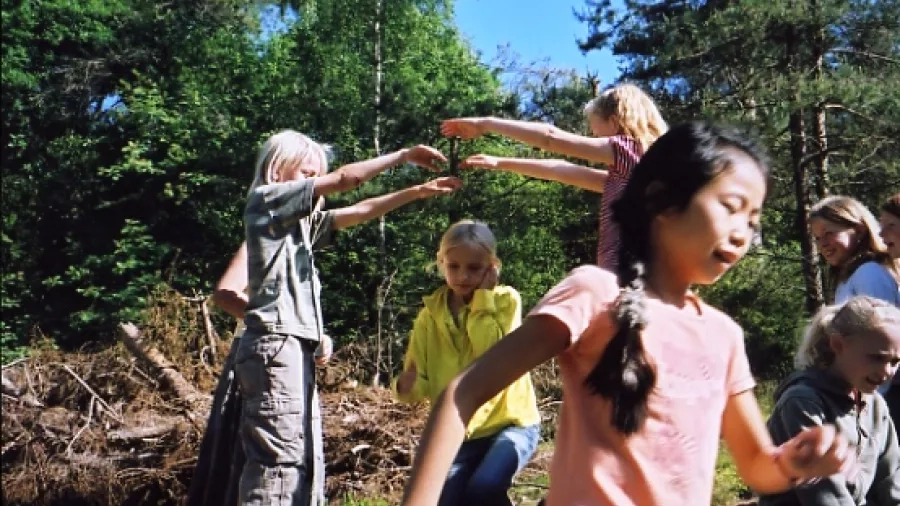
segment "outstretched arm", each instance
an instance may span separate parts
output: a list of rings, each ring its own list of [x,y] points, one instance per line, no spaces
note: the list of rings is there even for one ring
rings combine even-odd
[[[442,177],[392,193],[368,199],[349,206],[333,210],[335,230],[350,227],[374,219],[415,200],[452,193],[461,187],[462,181],[457,178],[449,177]]]
[[[238,320],[243,319],[245,310],[248,303],[248,298],[245,291],[248,285],[247,248],[246,242],[243,242],[233,257],[225,272],[220,279],[215,290],[212,295],[212,301],[219,307]]]
[[[371,159],[346,165],[334,171],[315,178],[314,187],[314,196],[318,196],[347,191],[354,189],[387,169],[403,163],[411,163],[434,170],[439,170],[438,162],[446,162],[446,158],[437,150],[428,146],[419,145],[412,148],[407,148]]]
[[[563,160],[549,159],[538,159],[499,157],[481,154],[468,157],[460,166],[468,168],[479,167],[517,173],[527,176],[549,181],[554,181],[599,193],[603,193],[608,175],[608,171],[571,163]]]
[[[530,145],[544,150],[603,164],[610,165],[614,162],[614,154],[609,139],[584,136],[566,131],[545,123],[503,119],[491,117],[481,118],[461,118],[446,120],[441,125],[442,134],[449,137],[456,136],[468,139],[491,133],[495,133]]]
[[[838,473],[851,462],[847,440],[839,435],[832,425],[811,427],[799,433],[779,448],[775,448],[764,422],[760,409],[751,389],[730,397],[726,404],[722,429],[724,438],[744,482],[759,494],[776,494],[793,488],[795,479],[808,479],[829,476]],[[780,451],[781,457],[775,457]]]
[[[526,319],[523,325],[498,342],[450,383],[439,397],[432,411],[420,442],[402,504],[406,506],[433,506],[437,504],[441,489],[437,484],[443,483],[453,460],[465,436],[466,425],[479,407],[524,374],[565,350],[570,341],[569,329],[553,317],[539,316]]]

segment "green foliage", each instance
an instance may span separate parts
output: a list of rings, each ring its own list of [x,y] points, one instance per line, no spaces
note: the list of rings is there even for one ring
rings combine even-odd
[[[134,220],[125,220],[120,239],[114,241],[114,249],[111,255],[94,255],[86,257],[80,265],[71,265],[63,276],[47,278],[44,282],[50,288],[74,286],[77,293],[90,302],[88,307],[72,314],[72,328],[76,330],[104,327],[109,328],[117,322],[130,321],[141,321],[147,298],[155,288],[163,283],[162,260],[168,253],[166,245],[156,243],[146,226]]]
[[[453,24],[451,1],[382,0],[380,18],[381,93],[376,98],[376,5],[340,0],[280,3],[282,18],[264,3],[231,1],[165,4],[136,0],[108,2],[3,2],[3,131],[2,310],[0,333],[5,358],[38,330],[71,347],[108,334],[117,319],[138,319],[150,292],[162,282],[184,293],[208,293],[243,237],[242,207],[257,147],[272,132],[291,127],[335,146],[337,165],[418,143],[448,146],[436,131],[441,118],[491,114],[550,122],[575,132],[584,129],[582,109],[593,91],[582,76],[549,68],[524,70],[513,89],[501,90],[497,71],[480,64]],[[605,45],[623,58],[627,77],[652,90],[671,121],[703,115],[751,124],[774,153],[772,196],[764,217],[766,244],[704,295],[737,318],[746,330],[749,353],[760,374],[774,376],[786,370],[803,313],[802,235],[797,232],[788,118],[799,108],[806,117],[806,159],[812,199],[822,175],[813,170],[820,147],[812,127],[815,107],[827,104],[827,188],[860,196],[872,207],[900,182],[896,142],[900,93],[885,84],[896,80],[897,7],[871,3],[703,2],[634,2],[617,12],[604,2],[590,2],[587,19],[596,32],[584,45],[588,49]],[[463,174],[465,188],[455,196],[414,203],[385,220],[385,250],[381,251],[379,223],[367,223],[344,232],[319,256],[327,327],[340,343],[385,333],[388,364],[395,363],[422,298],[442,282],[427,270],[445,227],[461,218],[481,219],[492,226],[501,244],[502,280],[521,291],[527,309],[571,267],[595,260],[597,196],[557,184],[534,181],[508,174],[474,171]],[[354,192],[329,198],[330,209],[423,181],[430,176],[417,169],[400,166]],[[532,157],[545,155],[512,142],[490,137],[460,144],[461,156],[479,152]],[[816,66],[817,47],[827,65]],[[261,34],[260,26],[280,27]]]
[[[700,116],[745,125],[755,132],[772,156],[770,194],[763,217],[766,246],[759,254],[744,261],[730,276],[704,293],[738,319],[747,332],[748,346],[757,373],[775,377],[789,367],[795,338],[805,316],[822,302],[815,285],[820,276],[817,256],[804,221],[809,206],[827,194],[850,194],[874,209],[900,185],[899,138],[900,89],[890,84],[900,78],[900,13],[897,2],[837,1],[794,1],[696,2],[632,0],[619,9],[610,2],[588,0],[582,16],[592,34],[581,43],[584,50],[607,48],[622,59],[625,78],[651,90],[671,123]]]
[[[144,0],[121,0],[114,2],[3,2],[4,183],[3,256],[4,263],[2,339],[4,350],[26,343],[36,326],[68,347],[105,337],[118,319],[136,319],[145,307],[147,294],[162,282],[187,293],[209,292],[242,238],[242,209],[256,149],[263,138],[278,129],[295,128],[336,146],[337,164],[374,156],[374,122],[380,117],[380,147],[384,152],[420,142],[441,144],[436,128],[440,117],[509,111],[512,106],[491,71],[479,63],[452,25],[452,13],[444,2],[386,1],[382,15],[383,97],[375,110],[373,12],[364,12],[355,1],[299,2],[299,22],[284,18],[281,30],[260,35],[258,13],[270,12],[255,3],[225,1],[158,5]],[[344,339],[371,335],[377,322],[376,292],[388,273],[396,271],[397,282],[387,296],[412,301],[399,322],[415,311],[419,296],[440,280],[419,276],[446,222],[431,219],[430,211],[447,216],[452,204],[423,203],[425,213],[387,221],[389,263],[382,267],[375,223],[345,233],[321,261],[326,280],[329,326]],[[333,206],[422,181],[426,174],[401,167],[360,190],[334,199]],[[338,266],[342,276],[327,276]]]
[[[356,498],[355,496],[351,496],[344,499],[342,503],[343,506],[387,506],[392,503],[388,502],[390,501],[376,499],[362,498]]]

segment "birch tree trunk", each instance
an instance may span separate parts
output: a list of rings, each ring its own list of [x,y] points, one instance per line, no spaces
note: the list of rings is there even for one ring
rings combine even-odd
[[[377,296],[377,325],[375,370],[372,381],[373,386],[378,385],[380,380],[385,332],[385,315],[387,300],[388,274],[386,244],[386,219],[383,214],[378,220],[379,240],[379,252],[382,275],[382,280],[379,286]],[[373,144],[376,157],[381,155],[381,148],[380,137],[383,59],[382,50],[382,18],[383,0],[375,0],[374,37],[374,90],[373,101],[374,112],[373,121]],[[388,338],[388,356],[391,357],[390,340]]]

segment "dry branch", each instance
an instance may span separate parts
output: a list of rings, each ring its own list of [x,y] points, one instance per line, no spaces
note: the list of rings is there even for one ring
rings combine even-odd
[[[166,435],[176,430],[179,425],[178,421],[173,420],[158,424],[142,427],[134,427],[126,429],[122,429],[111,431],[108,435],[109,439],[113,441],[129,441],[133,440],[158,438]]]
[[[194,408],[197,402],[205,397],[175,369],[174,365],[160,352],[152,346],[145,347],[142,342],[139,329],[133,324],[129,322],[119,325],[119,335],[128,350],[137,358],[156,371],[162,379],[162,383],[173,391],[179,399],[189,407]]]
[[[60,367],[68,373],[97,400],[98,404],[114,419],[119,423],[123,423],[123,421],[119,415],[112,409],[94,389],[89,386],[87,382],[72,370],[67,364],[55,363],[53,365]]]
[[[4,374],[2,376],[2,393],[9,395],[13,397],[18,398],[22,394],[24,389],[16,384]]]
[[[70,455],[73,446],[76,440],[81,436],[84,431],[88,429],[92,421],[94,408],[95,403],[97,399],[92,397],[90,402],[85,424],[82,427],[74,436],[67,446],[65,453]]]
[[[204,326],[209,345],[210,361],[212,365],[215,365],[218,361],[217,355],[218,339],[212,324],[209,311],[207,304],[208,302],[208,298],[204,298],[200,303]]]

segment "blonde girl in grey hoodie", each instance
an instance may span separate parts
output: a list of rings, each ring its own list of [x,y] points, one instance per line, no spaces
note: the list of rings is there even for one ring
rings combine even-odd
[[[870,297],[860,296],[849,299],[846,303],[821,309],[810,324],[800,345],[795,360],[797,370],[780,385],[775,394],[776,405],[767,425],[776,445],[788,440],[804,429],[818,425],[835,424],[854,448],[857,461],[848,471],[817,482],[804,484],[782,494],[762,497],[759,506],[900,506],[900,453],[896,431],[883,398],[875,393],[877,388],[895,373],[900,363],[900,309],[886,302]]]

